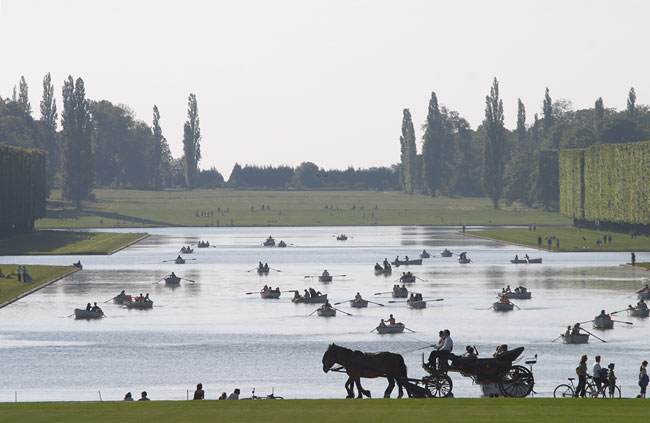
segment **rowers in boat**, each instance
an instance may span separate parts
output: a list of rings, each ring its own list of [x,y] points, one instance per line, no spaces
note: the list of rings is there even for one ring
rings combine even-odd
[[[349,238],[344,234],[341,234],[336,237],[336,239],[339,241],[345,241]]]
[[[262,262],[260,262],[258,263],[257,272],[259,274],[268,274],[270,270],[268,263],[262,264]]]
[[[332,317],[336,316],[336,309],[328,302],[330,301],[326,301],[322,306],[317,309],[317,314],[318,316],[327,317]]]
[[[427,258],[430,258],[430,254],[424,249],[423,249],[419,256],[421,256],[419,257],[423,259]]]
[[[527,255],[529,254],[525,254],[523,259],[519,259],[518,255],[515,255],[515,256],[514,260],[511,260],[511,263],[516,264],[541,264],[542,262],[542,258],[538,258],[532,259]]]
[[[264,241],[263,245],[266,246],[275,246],[275,241],[272,236],[270,236]]]
[[[176,276],[174,272],[172,272],[172,273],[164,278],[165,284],[168,285],[179,285],[181,280],[181,278],[177,276]]]
[[[509,284],[507,287],[502,289],[502,291],[498,296],[509,299],[531,299],[532,295],[530,291],[528,291],[526,287],[521,286],[517,287],[513,290],[511,290]]]
[[[421,293],[411,293],[407,301],[407,307],[413,309],[421,309],[426,308],[426,301],[424,301]]]
[[[599,329],[613,329],[614,325],[614,322],[609,314],[605,313],[605,310],[601,310],[600,314],[594,317],[593,323],[593,327]]]
[[[79,269],[83,269],[83,267],[79,259],[78,262],[74,263],[73,264],[74,267]]]
[[[197,246],[199,248],[206,248],[210,247],[210,245],[209,241],[199,241],[199,242]]]
[[[392,267],[388,261],[386,260],[385,259],[384,264],[383,268],[379,263],[376,263],[374,268],[376,276],[377,275],[382,275],[380,274],[386,275],[390,275],[392,272]]]
[[[503,297],[498,301],[494,303],[493,304],[493,309],[496,311],[512,311],[514,307],[513,303],[509,301],[509,299]]]
[[[411,259],[407,256],[406,255],[404,260],[400,260],[398,255],[396,258],[391,264],[396,265],[394,266],[409,265],[421,265],[422,263],[422,259]]]
[[[133,298],[132,301],[129,301],[122,304],[123,305],[130,309],[149,309],[153,308],[153,301],[149,297],[148,292],[145,297],[141,294],[137,297]]]
[[[183,259],[179,254],[178,257],[174,260],[175,264],[185,264],[185,259]]]
[[[563,340],[563,343],[568,344],[579,344],[588,343],[589,337],[589,333],[580,333],[581,330],[585,331],[580,327],[580,323],[576,323],[573,327],[567,325],[567,330],[561,336]]]
[[[650,299],[650,288],[647,283],[646,285],[645,283],[645,287],[638,291],[637,290],[637,295],[639,299],[643,299],[646,300]]]
[[[99,319],[105,316],[101,308],[95,302],[93,307],[89,302],[85,309],[74,309],[75,319]]]
[[[441,257],[452,257],[453,253],[454,252],[452,252],[446,248],[440,252]]]
[[[287,244],[282,240],[278,243],[278,247],[281,248],[283,248],[287,246]]]
[[[116,304],[120,304],[120,305],[126,302],[128,302],[132,300],[132,296],[125,293],[125,290],[122,290],[118,295],[113,298],[113,302]]]
[[[368,301],[363,299],[359,292],[357,292],[354,298],[354,299],[349,301],[351,307],[356,308],[363,308],[368,307]]]
[[[388,322],[388,323],[382,318],[380,322],[376,329],[377,333],[382,334],[403,333],[405,326],[402,322],[390,324],[392,323]],[[396,319],[392,318],[393,322]]]
[[[403,284],[401,288],[399,285],[395,284],[393,287],[392,293],[392,297],[395,298],[407,298],[408,296],[408,291],[407,289]]]
[[[461,264],[467,264],[471,262],[471,259],[468,258],[466,252],[463,252],[459,254],[458,261]]]
[[[318,276],[319,281],[322,282],[330,282],[332,281],[332,277],[326,268],[322,273],[322,274]]]
[[[186,254],[191,254],[193,253],[193,249],[189,246],[185,247],[184,245],[179,252]]]
[[[643,299],[642,299],[637,303],[636,307],[629,305],[627,310],[628,316],[633,317],[648,317],[650,313],[650,310],[649,310],[647,305]]]
[[[278,286],[275,290],[267,285],[266,284],[260,292],[260,296],[265,299],[276,299],[280,298],[281,294],[280,288]]]
[[[412,272],[408,271],[410,272],[403,272],[399,280],[402,283],[414,283],[416,280],[416,276],[412,274]]]
[[[327,294],[323,294],[319,291],[316,291],[314,288],[310,287],[309,290],[305,289],[303,295],[299,295],[298,291],[294,291],[294,297],[291,302],[298,304],[299,303],[313,304],[311,303],[325,303],[327,300]]]

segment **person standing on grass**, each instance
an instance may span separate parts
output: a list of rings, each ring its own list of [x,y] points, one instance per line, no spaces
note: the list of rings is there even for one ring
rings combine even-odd
[[[587,366],[586,362],[588,358],[587,355],[583,355],[580,360],[579,365],[576,369],[576,372],[578,376],[579,382],[575,392],[575,397],[580,397],[584,398],[586,393]]]
[[[193,400],[203,400],[204,398],[204,390],[202,389],[202,385],[200,382],[197,386],[196,391],[195,389]]]
[[[638,383],[640,387],[640,394],[636,397],[639,398],[645,398],[646,396],[646,390],[648,383],[649,380],[647,372],[647,367],[648,363],[645,359],[642,363],[640,368],[639,379]]]
[[[603,393],[604,397],[604,392],[602,388],[602,384],[601,373],[602,368],[600,364],[601,359],[600,355],[595,355],[595,361],[592,367],[592,376],[593,380],[596,385],[597,389],[595,396],[597,398],[600,393]]]
[[[17,274],[18,282],[21,282],[22,280],[22,271],[21,266],[18,266],[17,269]]]

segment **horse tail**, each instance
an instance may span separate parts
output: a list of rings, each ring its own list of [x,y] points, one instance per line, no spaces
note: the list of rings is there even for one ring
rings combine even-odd
[[[398,367],[398,375],[405,378],[407,377],[407,367],[402,356],[400,355],[399,354]]]

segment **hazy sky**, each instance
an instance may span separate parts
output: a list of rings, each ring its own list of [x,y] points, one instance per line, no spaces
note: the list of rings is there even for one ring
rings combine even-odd
[[[68,75],[84,78],[88,98],[129,105],[139,119],[150,122],[154,103],[160,108],[162,129],[176,158],[182,154],[182,131],[190,91],[197,95],[203,140],[200,168],[215,166],[228,178],[234,162],[279,165],[312,161],[326,168],[385,166],[399,161],[399,140],[403,107],[411,110],[419,136],[432,90],[441,103],[463,115],[475,127],[483,120],[485,100],[493,77],[499,78],[508,128],[515,126],[517,97],[522,97],[530,120],[540,110],[545,87],[549,86],[553,99],[571,99],[576,109],[588,107],[601,95],[607,107],[624,108],[629,87],[635,86],[639,103],[650,103],[649,40],[650,2],[646,1],[339,1],[210,1],[66,0],[54,1],[0,0],[0,96],[8,97],[22,74],[29,82],[31,106],[38,111],[43,74],[51,72],[61,108],[61,84]]]

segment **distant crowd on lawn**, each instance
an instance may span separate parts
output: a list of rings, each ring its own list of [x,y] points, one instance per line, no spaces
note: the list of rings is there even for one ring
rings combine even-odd
[[[237,388],[229,395],[227,395],[226,392],[222,392],[222,393],[218,399],[221,400],[239,400],[240,390],[241,389]],[[202,383],[198,383],[195,392],[194,390],[193,400],[205,400],[205,392]],[[138,401],[149,401],[150,399],[146,391],[143,391]],[[134,399],[131,392],[127,392],[124,397],[123,401],[134,401]]]
[[[22,282],[29,283],[33,282],[33,280],[26,267],[27,266],[20,266],[20,264],[17,268],[17,278],[18,282]],[[13,272],[5,275],[2,271],[2,269],[0,269],[0,278],[7,279],[12,279],[14,274]]]

